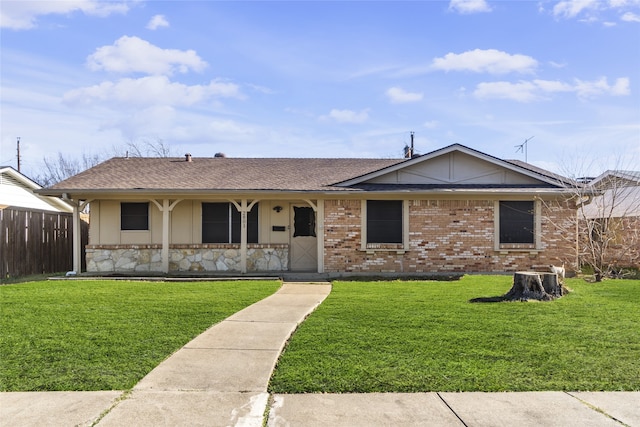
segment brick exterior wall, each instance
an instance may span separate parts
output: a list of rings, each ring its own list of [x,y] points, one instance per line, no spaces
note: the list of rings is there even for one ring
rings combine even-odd
[[[640,216],[630,216],[619,218],[611,218],[610,223],[615,235],[615,239],[608,246],[604,257],[603,262],[615,268],[635,268],[640,269]],[[581,219],[580,226],[580,231],[584,234],[580,235],[581,254],[588,254],[593,246],[589,244],[588,227],[585,221]]]
[[[409,200],[409,250],[405,252],[393,250],[361,251],[361,204],[360,200],[325,200],[325,272],[389,273],[436,273],[469,272],[497,273],[524,270],[546,270],[550,264],[558,265],[564,263],[568,266],[575,264],[575,242],[561,230],[569,228],[575,217],[575,210],[554,204],[550,207],[542,203],[541,234],[541,246],[538,251],[495,250],[494,200]]]

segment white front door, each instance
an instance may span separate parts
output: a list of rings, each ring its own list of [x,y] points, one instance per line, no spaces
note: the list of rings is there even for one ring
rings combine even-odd
[[[315,212],[310,206],[300,206],[292,205],[291,210],[292,226],[290,227],[291,231],[290,258],[291,257],[290,267],[292,271],[317,271],[317,256],[316,217]]]

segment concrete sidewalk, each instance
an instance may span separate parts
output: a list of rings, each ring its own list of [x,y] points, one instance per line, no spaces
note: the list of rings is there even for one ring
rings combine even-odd
[[[0,427],[27,426],[261,426],[268,410],[268,426],[556,426],[640,426],[640,392],[618,393],[580,393],[548,392],[516,393],[312,394],[268,396],[267,387],[272,370],[287,340],[298,324],[322,302],[330,292],[330,284],[308,283],[285,283],[279,291],[213,326],[167,359],[140,381],[132,391],[13,393],[0,393]]]
[[[573,427],[640,426],[640,392],[530,392],[486,393],[482,392],[452,393],[436,393],[340,394],[302,394],[273,396],[269,414],[268,427],[292,427],[296,426],[313,427],[327,426],[338,427],[405,426],[472,427]]]

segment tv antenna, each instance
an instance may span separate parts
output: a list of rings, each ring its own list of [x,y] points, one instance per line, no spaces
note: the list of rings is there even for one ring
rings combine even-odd
[[[534,136],[524,140],[524,142],[523,143],[515,146],[517,148],[516,152],[524,152],[525,158],[525,162],[528,162],[527,143],[529,143],[527,142],[534,138]]]

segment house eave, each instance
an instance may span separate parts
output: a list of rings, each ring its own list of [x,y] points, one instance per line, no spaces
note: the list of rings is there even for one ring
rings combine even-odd
[[[401,195],[410,195],[418,197],[457,196],[463,197],[496,196],[522,197],[541,196],[569,196],[575,193],[572,189],[564,188],[548,188],[450,188],[434,189],[396,188],[392,190],[370,190],[351,188],[336,188],[332,190],[281,190],[247,189],[243,190],[221,189],[84,189],[44,189],[36,191],[42,195],[83,200],[105,198],[163,197],[172,198],[195,198],[217,196],[260,198],[271,199],[306,198],[310,196],[326,198],[337,197],[348,197],[368,195],[386,196]]]

